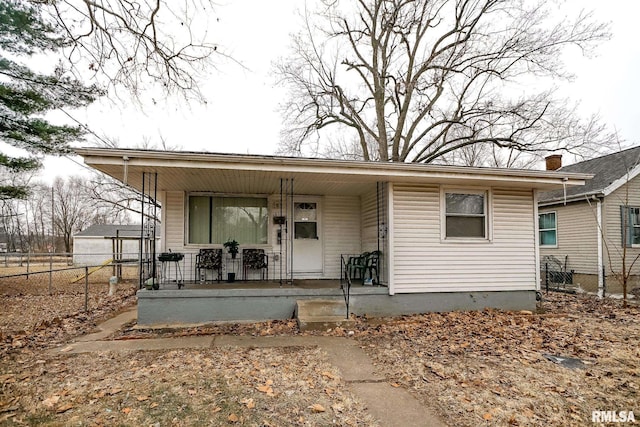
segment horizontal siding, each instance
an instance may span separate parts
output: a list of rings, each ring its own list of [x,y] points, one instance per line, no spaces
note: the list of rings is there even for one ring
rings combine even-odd
[[[359,197],[348,197],[328,196],[323,199],[323,206],[322,217],[324,229],[323,233],[324,243],[324,278],[339,278],[341,269],[340,264],[340,258],[341,254],[359,253],[362,247],[361,238],[361,228],[360,209],[361,203]]]
[[[628,184],[623,186],[605,198],[603,215],[606,234],[606,243],[603,256],[608,276],[611,270],[609,266],[610,263],[614,271],[621,272],[623,251],[622,244],[622,237],[620,207],[626,205],[636,207],[640,207],[640,178],[635,178]],[[634,259],[640,255],[640,248],[626,248],[626,264],[629,265]],[[640,263],[637,262],[633,267],[631,273],[635,275],[640,274]]]
[[[185,216],[185,208],[184,193],[179,191],[165,192],[165,202],[163,212],[164,220],[165,224],[164,228],[166,237],[164,248],[166,250],[170,249],[175,252],[185,252]]]
[[[394,289],[395,293],[509,290],[535,290],[535,253],[532,191],[526,191],[494,189],[492,193],[492,204],[488,215],[493,227],[493,238],[491,242],[454,242],[440,241],[440,190],[437,186],[394,185]]]
[[[378,222],[377,201],[375,191],[368,193],[361,198],[361,207],[362,247],[362,251],[371,251],[377,249],[378,242],[377,241],[377,226]]]
[[[567,260],[567,268],[583,274],[597,274],[598,265],[597,250],[598,237],[596,203],[589,205],[585,202],[541,208],[538,213],[556,212],[557,224],[557,248],[540,246],[541,264],[544,256],[553,256],[563,263]]]

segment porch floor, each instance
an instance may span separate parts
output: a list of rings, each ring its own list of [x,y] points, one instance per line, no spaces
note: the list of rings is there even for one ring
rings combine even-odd
[[[189,290],[229,290],[252,289],[341,289],[341,284],[340,280],[334,279],[294,279],[293,282],[286,281],[272,280],[261,281],[259,280],[239,281],[237,280],[231,283],[225,281],[217,282],[216,281],[203,283],[201,282],[185,282],[182,289]],[[383,285],[379,286],[363,285],[361,281],[357,280],[351,286],[351,290],[366,288],[387,288]],[[178,287],[175,281],[170,282],[160,283],[160,290],[177,290]]]

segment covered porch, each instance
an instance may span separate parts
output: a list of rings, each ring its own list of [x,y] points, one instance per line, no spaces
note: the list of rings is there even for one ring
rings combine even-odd
[[[141,192],[143,201],[140,219],[144,236],[150,244],[142,245],[140,288],[151,281],[157,290],[164,290],[159,284],[175,282],[186,285],[240,281],[277,282],[281,287],[300,279],[335,280],[342,279],[350,258],[373,252],[377,254],[374,268],[361,268],[353,278],[361,281],[366,273],[374,284],[388,284],[388,250],[389,182],[383,170],[359,168],[346,175],[341,163],[314,160],[198,153],[181,153],[175,158],[172,153],[142,150],[108,150],[79,150],[87,164],[119,180]],[[152,243],[157,233],[163,236],[159,247]],[[237,244],[237,255],[230,252],[230,243]]]

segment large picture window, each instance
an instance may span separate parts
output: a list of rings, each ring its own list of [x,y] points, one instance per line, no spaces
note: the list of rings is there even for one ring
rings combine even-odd
[[[640,245],[640,207],[620,206],[621,210],[621,227],[623,244],[628,247]]]
[[[539,240],[541,246],[557,246],[557,225],[556,212],[548,212],[539,214]]]
[[[241,244],[266,244],[268,231],[268,204],[266,198],[252,197],[228,197],[192,195],[189,199],[188,244],[220,244],[234,239]]]
[[[445,195],[445,238],[487,238],[486,196],[485,192],[479,193],[447,192]]]

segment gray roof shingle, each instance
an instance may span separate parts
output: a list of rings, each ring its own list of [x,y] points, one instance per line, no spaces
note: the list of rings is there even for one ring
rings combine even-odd
[[[566,197],[569,198],[580,195],[592,195],[600,193],[615,181],[621,178],[630,170],[640,164],[640,146],[638,146],[607,155],[563,167],[559,170],[566,172],[588,173],[594,175],[593,179],[587,181],[584,186],[575,186],[567,187],[566,192]],[[564,190],[563,189],[540,193],[538,202],[546,202],[559,201],[564,199]]]

